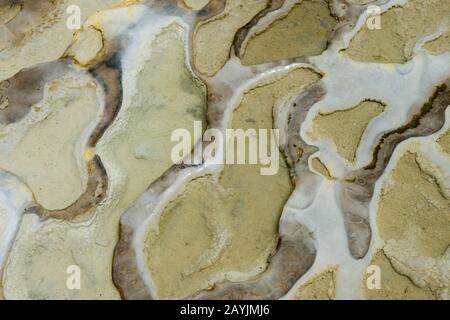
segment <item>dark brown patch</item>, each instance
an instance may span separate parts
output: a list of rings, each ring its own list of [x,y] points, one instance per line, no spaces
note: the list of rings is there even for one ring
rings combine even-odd
[[[199,9],[196,13],[197,19],[196,18],[196,23],[207,20],[223,12],[226,6],[226,1],[228,0],[211,0],[205,7],[200,10]]]
[[[11,78],[0,82],[0,105],[5,106],[0,109],[0,124],[6,125],[17,122],[24,118],[31,109],[31,107],[39,102],[43,99],[45,85],[51,81],[60,78],[68,72],[70,64],[68,60],[57,61],[41,64],[21,71]]]
[[[45,0],[35,0],[31,1],[21,0],[0,0],[0,6],[4,7],[9,6],[9,7],[18,6],[22,7],[19,14],[0,28],[7,28],[8,40],[14,47],[22,43],[26,36],[32,33],[34,28],[45,23],[47,25],[56,22],[57,10],[58,5],[63,2],[59,0],[53,0],[49,1]]]
[[[127,225],[121,224],[120,228],[119,239],[114,252],[112,276],[113,281],[123,299],[135,300],[152,299],[152,297],[142,278],[141,277],[136,264],[136,258],[135,253],[132,247],[133,235],[133,229]]]
[[[59,210],[48,210],[39,205],[37,205],[29,210],[40,216],[41,219],[47,219],[52,218],[56,219],[73,220],[79,217],[85,217],[93,212],[100,202],[105,198],[108,184],[108,180],[106,171],[104,168],[99,156],[97,154],[93,159],[87,163],[88,173],[88,180],[86,190],[73,204],[66,208]]]
[[[86,189],[82,195],[71,205],[66,208],[59,210],[48,210],[37,204],[28,210],[35,213],[43,219],[53,218],[58,219],[72,220],[78,218],[82,218],[93,213],[99,204],[104,200],[108,186],[108,179],[106,171],[99,156],[95,155],[93,159],[87,162],[88,176],[88,180]],[[120,109],[122,102],[121,69],[119,54],[117,52],[106,61],[89,70],[103,88],[105,99],[104,113],[99,123],[90,136],[88,143],[86,148],[93,148],[102,136],[107,128],[115,119]]]

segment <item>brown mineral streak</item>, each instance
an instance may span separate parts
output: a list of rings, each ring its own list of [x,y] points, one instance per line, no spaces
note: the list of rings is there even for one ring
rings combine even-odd
[[[349,245],[352,256],[358,259],[363,258],[366,254],[369,248],[371,237],[371,229],[368,221],[369,217],[369,207],[374,191],[375,184],[386,168],[396,147],[403,141],[409,138],[414,137],[426,136],[435,133],[443,127],[445,120],[445,110],[450,104],[450,91],[447,87],[449,82],[448,79],[445,83],[438,87],[430,98],[428,102],[424,104],[419,113],[415,115],[403,126],[397,129],[387,133],[381,138],[379,143],[375,148],[372,162],[364,168],[350,172],[341,181],[342,188],[340,194],[341,204],[345,219],[345,223],[348,234]]]
[[[268,14],[281,8],[285,2],[285,0],[271,0],[268,4],[266,8],[261,11],[248,23],[237,31],[235,35],[233,43],[234,51],[236,56],[241,57],[241,53],[242,45],[252,28],[257,25],[260,20]]]
[[[136,253],[133,247],[133,239],[135,232],[134,227],[127,224],[122,216],[119,232],[120,236],[115,248],[114,252],[112,274],[113,282],[118,289],[122,298],[129,300],[154,299],[146,285],[138,268],[136,258]],[[152,199],[157,199],[162,196],[166,189],[172,185],[181,171],[187,168],[185,165],[175,165],[164,173],[160,178],[151,184],[146,192],[147,196]],[[129,210],[131,212],[138,212],[144,210],[138,200]],[[150,212],[155,209],[153,205],[151,207],[147,205],[144,209]]]
[[[85,217],[94,212],[96,207],[100,204],[105,197],[108,186],[108,179],[106,171],[99,156],[96,155],[87,162],[88,176],[87,187],[83,194],[70,206],[61,210],[48,210],[37,204],[26,211],[36,213],[43,219],[50,219],[48,218],[71,220],[81,217]],[[104,112],[97,126],[91,134],[85,149],[94,148],[97,143],[104,133],[107,128],[115,119],[120,109],[122,101],[121,70],[121,66],[118,51],[107,60],[90,69],[89,72],[100,84],[104,91],[105,99]]]
[[[197,24],[198,22],[206,20],[219,14],[222,13],[225,8],[226,2],[225,0],[211,0],[205,7],[200,10],[199,9],[196,13],[196,20]]]
[[[288,130],[288,141],[287,146],[284,146],[288,161],[289,164],[292,169],[296,168],[300,168],[301,172],[307,172],[311,173],[308,168],[308,160],[310,156],[318,150],[318,148],[305,143],[300,134],[301,125],[305,119],[307,114],[311,107],[325,96],[326,91],[322,84],[320,83],[312,86],[297,98],[291,108],[291,112],[289,113],[287,126]],[[290,174],[295,177],[295,171]],[[299,183],[301,183],[301,176],[299,176]]]
[[[251,280],[237,283],[225,282],[218,284],[209,291],[203,291],[186,298],[191,299],[278,299],[287,293],[300,276],[310,268],[315,258],[315,251],[312,237],[308,229],[296,221],[280,224],[280,239],[276,250],[269,258],[269,267],[263,274]],[[118,288],[123,299],[150,299],[154,298],[147,287],[137,267],[136,255],[133,245],[133,235],[136,231],[122,220],[120,230],[120,237],[115,250],[113,262],[113,281]],[[161,196],[169,186],[173,184],[177,176],[186,167],[182,166],[175,166],[170,169],[158,180],[151,185],[147,192],[147,196],[154,200]],[[156,208],[137,202],[130,210],[134,213],[144,210],[151,212]]]
[[[133,231],[131,227],[121,224],[119,234],[119,240],[114,251],[113,266],[112,279],[120,294],[122,299],[136,300],[153,299],[148,289],[145,285],[137,267],[136,262],[136,258],[134,250],[132,248],[132,239]]]
[[[269,300],[278,299],[284,296],[301,276],[311,267],[315,259],[316,251],[309,230],[304,226],[298,222],[280,224],[280,238],[277,249],[268,259],[268,267],[263,274],[252,280],[241,282],[225,282],[218,284],[209,291],[203,291],[189,298],[201,299],[246,300]]]
[[[69,51],[76,41],[74,37],[74,39],[71,44],[66,50],[62,57],[64,58],[68,58],[72,59],[74,64],[84,68],[90,67],[92,65],[96,65],[102,61],[103,60],[104,60],[105,51],[106,51],[111,48],[107,48],[105,43],[105,39],[103,31],[101,29],[91,25],[91,26],[88,27],[91,28],[97,31],[101,36],[101,47],[97,54],[89,63],[85,64],[84,64],[79,61],[72,55],[71,55]],[[84,29],[81,30],[85,31]]]

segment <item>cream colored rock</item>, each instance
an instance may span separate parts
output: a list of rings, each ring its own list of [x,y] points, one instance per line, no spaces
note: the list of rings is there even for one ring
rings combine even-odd
[[[331,300],[335,299],[336,281],[336,276],[337,268],[331,268],[315,275],[311,280],[301,286],[297,290],[297,294],[295,295],[295,299],[304,300]]]
[[[33,107],[37,121],[26,128],[23,137],[18,134],[16,145],[5,143],[14,141],[14,135],[6,135],[2,144],[0,156],[0,168],[10,171],[23,179],[33,192],[38,202],[48,209],[63,209],[75,201],[83,192],[86,186],[86,170],[83,158],[84,148],[89,133],[95,125],[102,110],[101,99],[98,95],[96,82],[90,81],[81,84],[76,78],[70,79],[53,80],[46,88],[47,98]]]
[[[77,63],[83,66],[87,65],[96,58],[103,48],[103,39],[101,31],[98,30],[91,26],[86,29],[76,34],[75,41],[68,49],[66,55],[73,57]]]
[[[344,52],[354,60],[368,62],[395,63],[404,63],[413,57],[415,47],[418,41],[439,31],[448,31],[450,27],[450,3],[445,0],[410,0],[402,7],[393,7],[381,15],[381,29],[375,29],[371,30],[365,25],[351,41],[350,45]],[[446,50],[445,34],[442,39],[425,47],[432,52],[437,53],[444,53]]]
[[[328,114],[321,114],[317,115],[314,121],[314,127],[310,134],[311,138],[315,140],[324,137],[331,139],[336,146],[337,153],[349,162],[355,161],[359,144],[367,127],[372,120],[383,112],[385,106],[381,103],[367,100],[362,102],[356,106],[345,110],[338,110]]]
[[[65,52],[72,42],[73,37],[77,30],[69,28],[67,22],[72,11],[66,12],[69,6],[74,5],[80,9],[80,20],[81,26],[88,17],[103,9],[112,8],[122,3],[122,0],[107,0],[101,1],[79,0],[49,2],[43,1],[37,6],[32,6],[24,5],[22,10],[15,18],[10,20],[5,24],[0,26],[0,34],[11,34],[11,41],[4,44],[0,44],[0,80],[6,79],[12,76],[22,69],[32,66],[36,64],[51,61],[60,58]]]
[[[183,0],[184,4],[189,8],[195,10],[199,10],[206,6],[210,1],[211,0]]]
[[[234,36],[235,32],[251,20],[257,13],[265,8],[269,0],[234,0],[227,2],[224,12],[200,24],[195,31],[193,41],[193,56],[194,66],[202,73],[212,77],[225,63],[229,59]]]
[[[450,8],[447,0],[401,0],[381,1],[359,0],[235,0],[99,1],[77,0],[33,1],[17,0],[0,3],[0,299],[118,299],[122,298],[271,299],[449,299],[449,198],[450,59],[448,42]],[[262,163],[248,165],[174,164],[171,158],[173,130],[186,129],[192,134],[194,121],[202,121],[202,128],[280,129],[279,172],[273,176],[261,176]],[[364,21],[366,5],[376,4],[382,7],[381,30],[369,30]],[[368,265],[380,266],[381,289],[370,290],[366,285]],[[73,13],[67,12],[68,5],[78,5],[81,11],[80,29],[70,29],[66,24]],[[71,269],[80,269],[80,290],[70,290]]]
[[[203,120],[205,109],[205,93],[202,84],[193,75],[185,65],[185,47],[186,31],[176,23],[163,27],[154,40],[146,45],[149,55],[137,69],[136,82],[137,94],[125,95],[124,100],[129,102],[123,106],[118,117],[98,144],[96,152],[101,156],[107,171],[110,185],[107,198],[97,209],[94,216],[88,221],[76,223],[51,220],[42,224],[32,214],[24,221],[15,244],[6,270],[4,293],[7,299],[16,299],[68,298],[75,299],[116,299],[120,297],[111,279],[111,264],[113,252],[118,236],[118,222],[121,215],[151,183],[173,164],[168,151],[173,144],[170,139],[171,132],[175,129],[182,127],[192,131],[193,120]],[[66,267],[76,264],[82,269],[82,290],[68,290],[65,285],[67,276]],[[150,156],[139,156],[141,148],[150,151]]]
[[[242,63],[246,65],[251,65],[292,58],[319,55],[326,49],[327,45],[331,38],[332,31],[338,22],[337,18],[333,17],[329,7],[329,3],[325,0],[304,0],[293,6],[291,10],[286,16],[274,21],[267,28],[253,36],[248,42],[242,57]]]

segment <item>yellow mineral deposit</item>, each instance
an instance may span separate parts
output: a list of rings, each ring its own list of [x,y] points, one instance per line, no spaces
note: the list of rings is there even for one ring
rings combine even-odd
[[[336,281],[336,276],[337,268],[331,268],[315,275],[311,280],[304,284],[299,287],[295,296],[295,299],[304,300],[331,300],[335,299]]]
[[[413,57],[415,44],[423,38],[441,30],[448,31],[450,28],[450,2],[446,0],[410,0],[402,7],[395,6],[381,15],[381,29],[375,29],[371,30],[365,25],[351,41],[349,48],[345,50],[346,54],[355,60],[367,62],[398,63],[404,63]],[[442,53],[447,51],[448,43],[445,42],[445,34],[443,39],[433,45],[429,45],[429,50],[434,53]]]
[[[450,51],[450,30],[443,33],[436,39],[425,43],[423,47],[429,52],[434,55],[444,54],[445,53]]]
[[[297,57],[318,55],[325,50],[330,39],[332,32],[338,21],[332,15],[329,8],[329,4],[327,0],[304,0],[295,5],[287,15],[274,22],[261,32],[252,37],[249,41],[242,58],[242,63],[248,65],[257,64]]]
[[[380,237],[386,242],[385,246],[373,256],[371,263],[380,267],[381,275],[381,288],[376,290],[366,290],[367,299],[446,299],[445,289],[448,284],[448,270],[445,266],[448,261],[448,251],[450,240],[450,201],[441,188],[433,174],[427,171],[426,160],[418,154],[407,151],[399,160],[383,188],[379,204],[377,223]]]
[[[20,4],[2,4],[0,7],[0,25],[3,25],[7,23],[13,19],[20,13],[21,9],[21,8]]]
[[[336,111],[326,114],[318,114],[314,121],[314,128],[310,135],[315,141],[323,136],[332,140],[336,146],[337,153],[349,162],[355,161],[358,147],[365,130],[370,122],[384,110],[384,104],[373,101],[364,101],[354,107],[349,109]]]
[[[450,131],[448,131],[440,137],[438,141],[438,143],[442,149],[442,150],[448,154],[450,154]]]
[[[367,279],[364,279],[365,297],[368,299],[378,300],[383,299],[396,300],[401,299],[418,300],[432,300],[437,299],[429,289],[423,289],[418,287],[406,276],[399,273],[394,269],[386,255],[380,249],[373,257],[370,263],[379,267],[381,271],[381,289],[368,289],[366,282]]]
[[[385,240],[407,240],[410,244],[415,243],[417,254],[432,257],[437,257],[443,255],[447,249],[450,242],[450,201],[444,197],[436,178],[423,170],[415,154],[407,152],[399,161],[392,174],[391,181],[383,191],[380,201],[377,222],[381,237]],[[415,232],[407,232],[411,229]]]
[[[83,30],[75,36],[75,41],[68,49],[68,50],[65,54],[73,58],[76,62],[82,66],[88,65],[100,53],[103,48],[103,39],[102,35],[100,31],[91,26]]]
[[[246,25],[256,14],[267,6],[269,0],[235,0],[231,1],[227,1],[224,12],[200,24],[194,34],[193,47],[194,65],[200,72],[210,76],[214,75],[226,62],[229,58],[234,35],[238,29]]]

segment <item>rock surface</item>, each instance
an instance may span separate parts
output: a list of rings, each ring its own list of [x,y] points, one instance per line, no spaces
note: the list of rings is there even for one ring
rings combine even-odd
[[[446,0],[139,0],[0,1],[0,299],[384,299],[449,299],[450,269],[450,2]],[[80,271],[80,288],[72,288],[74,276],[73,269]],[[224,154],[212,148],[225,145]],[[227,135],[242,132],[241,138]]]

